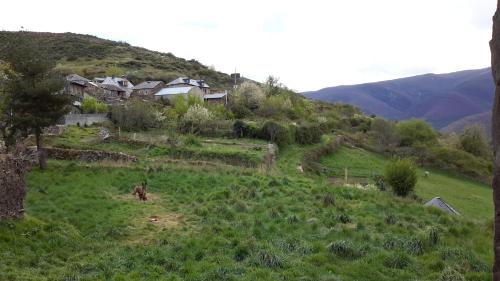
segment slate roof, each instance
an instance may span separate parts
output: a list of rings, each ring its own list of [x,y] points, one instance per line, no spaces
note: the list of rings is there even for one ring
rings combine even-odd
[[[170,86],[182,84],[186,84],[202,88],[208,88],[210,87],[207,83],[202,80],[197,80],[191,79],[187,77],[180,77],[168,83],[167,86]]]
[[[127,81],[127,86],[122,88],[128,89],[132,89],[134,86],[131,82],[126,79],[117,77],[106,77],[102,83],[101,84],[115,85],[119,87],[121,87],[122,86],[117,82],[120,82]]]
[[[224,97],[228,94],[224,93],[213,93],[215,94],[210,94],[204,95],[204,99],[219,99]]]
[[[120,92],[125,92],[126,90],[119,86],[120,85],[110,84],[101,84],[101,87],[108,90]]]
[[[187,94],[194,88],[192,87],[175,87],[171,88],[164,88],[154,95],[157,96],[177,95],[179,94]]]
[[[146,81],[137,85],[132,89],[136,90],[151,89],[153,89],[162,83],[162,81]]]
[[[70,75],[66,76],[66,80],[70,82],[70,83],[74,83],[82,86],[86,86],[87,83],[91,81],[90,80],[84,77],[80,76],[76,74],[68,74]]]
[[[452,207],[445,202],[439,197],[435,197],[423,205],[426,206],[431,206],[436,207],[452,215],[459,215],[461,214]]]

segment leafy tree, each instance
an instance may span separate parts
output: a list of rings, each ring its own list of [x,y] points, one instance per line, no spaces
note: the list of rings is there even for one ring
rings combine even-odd
[[[32,41],[28,40],[24,34],[20,33],[17,39],[8,43],[0,53],[2,59],[10,65],[12,71],[7,73],[7,82],[4,88],[4,106],[9,113],[7,117],[7,122],[9,126],[9,134],[14,134],[19,131],[25,134],[30,133],[34,133],[39,157],[39,164],[41,169],[46,168],[46,155],[42,143],[42,128],[55,124],[58,119],[68,112],[68,105],[70,101],[68,97],[60,93],[64,85],[64,80],[54,75],[52,71],[55,66],[55,61],[49,58],[48,53],[39,46],[35,45]]]
[[[473,125],[466,128],[464,132],[460,135],[459,140],[460,146],[463,150],[472,154],[476,156],[481,157],[488,158],[491,153],[490,148],[486,140],[486,136],[484,130],[481,126],[477,125]]]
[[[399,140],[396,130],[396,127],[394,123],[389,121],[382,118],[374,118],[371,123],[371,130],[375,136],[380,147],[387,147],[391,146],[396,145]]]
[[[401,139],[400,146],[411,146],[417,144],[422,144],[430,146],[437,143],[437,139],[438,135],[434,130],[428,123],[423,120],[415,119],[399,122],[396,126],[396,130]]]
[[[230,107],[235,114],[237,118],[242,118],[250,114],[261,106],[262,101],[265,97],[265,96],[261,88],[257,85],[253,83],[249,82],[244,82],[234,91],[230,100]]]
[[[213,118],[212,113],[202,106],[197,104],[191,106],[186,113],[182,118],[182,130],[191,133],[195,133],[199,131],[202,126],[207,122]]]
[[[282,85],[279,81],[279,78],[275,77],[270,75],[267,79],[266,78],[264,89],[265,87],[265,93],[267,97],[275,96],[279,95],[281,91]]]
[[[385,177],[386,182],[391,186],[395,194],[399,196],[406,197],[409,193],[413,191],[415,186],[417,182],[417,178],[416,167],[411,161],[407,160],[398,160],[390,163],[386,166]]]
[[[92,97],[86,97],[83,101],[81,106],[84,113],[106,113],[108,109],[106,104],[99,102],[96,98]]]

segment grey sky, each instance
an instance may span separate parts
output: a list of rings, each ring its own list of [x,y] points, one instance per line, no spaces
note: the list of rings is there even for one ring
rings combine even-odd
[[[1,3],[0,29],[17,30],[22,26],[31,31],[70,32],[90,34],[109,39],[126,41],[131,44],[159,51],[168,52],[187,59],[195,59],[207,65],[213,65],[218,70],[229,73],[235,68],[245,76],[262,82],[269,73],[278,77],[288,86],[299,91],[314,90],[329,86],[375,81],[431,72],[447,72],[488,66],[490,62],[488,43],[491,33],[491,20],[496,4],[494,0],[326,0],[292,1],[270,0],[236,1],[222,0],[152,1],[148,0],[136,1],[50,1],[8,0]]]

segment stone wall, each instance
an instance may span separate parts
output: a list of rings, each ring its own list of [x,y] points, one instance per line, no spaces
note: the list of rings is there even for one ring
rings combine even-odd
[[[16,218],[22,218],[24,214],[24,201],[26,194],[26,186],[25,175],[28,168],[28,163],[21,157],[17,157],[12,154],[0,153],[0,220]]]
[[[51,148],[45,148],[46,151],[49,158],[60,160],[73,160],[89,162],[96,162],[106,160],[113,161],[134,162],[138,161],[137,157],[128,155],[123,153],[112,152],[93,150],[79,150],[73,149]]]
[[[67,114],[69,115],[65,115],[59,123],[62,125],[78,125],[82,126],[87,125],[91,125],[95,123],[101,123],[109,120],[107,116],[107,114]]]

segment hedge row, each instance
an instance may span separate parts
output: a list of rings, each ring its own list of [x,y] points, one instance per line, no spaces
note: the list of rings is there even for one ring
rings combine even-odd
[[[274,121],[268,121],[263,124],[262,127],[239,120],[236,120],[233,126],[233,131],[235,136],[241,138],[245,137],[248,138],[252,138],[263,139],[277,144],[281,146],[284,145],[296,143],[301,144],[312,144],[319,143],[324,130],[320,125],[314,124],[290,125],[286,126]]]
[[[338,137],[328,143],[312,149],[305,153],[302,162],[302,167],[305,172],[317,174],[327,173],[328,169],[319,163],[322,157],[333,153],[338,150],[344,141],[343,137]]]
[[[263,159],[255,155],[243,152],[227,151],[216,151],[198,150],[185,147],[170,147],[166,148],[158,147],[152,151],[151,156],[168,155],[173,158],[180,159],[193,159],[197,160],[210,161],[217,160],[227,164],[246,167],[251,167],[255,168],[262,164]]]

